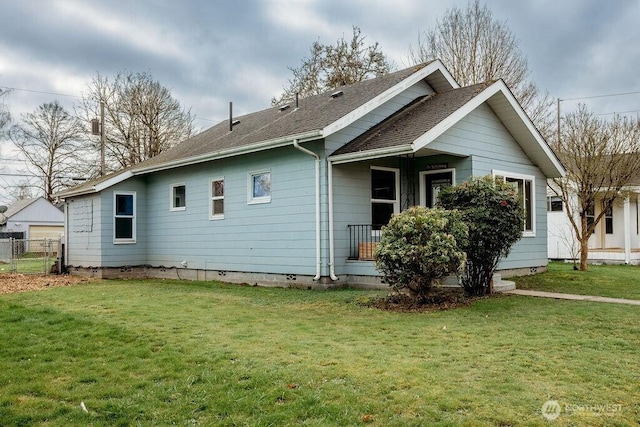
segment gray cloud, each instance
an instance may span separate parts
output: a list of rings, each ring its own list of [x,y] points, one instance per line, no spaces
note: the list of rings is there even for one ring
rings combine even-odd
[[[343,36],[350,37],[352,24],[360,27],[370,43],[377,42],[398,67],[406,66],[409,47],[417,42],[419,33],[433,27],[451,5],[466,7],[467,0],[437,0],[426,2],[419,0],[247,0],[231,1],[189,0],[168,2],[160,0],[47,0],[3,1],[0,19],[0,86],[78,96],[96,72],[110,76],[121,70],[148,71],[199,117],[198,126],[205,128],[225,118],[229,101],[234,101],[234,110],[240,114],[268,107],[272,97],[277,95],[290,77],[289,67],[297,66],[313,42],[333,43]],[[508,0],[485,0],[495,17],[506,22],[519,40],[521,49],[528,59],[532,78],[542,90],[548,90],[552,97],[569,98],[600,94],[640,91],[640,52],[638,48],[640,4],[637,0],[618,0],[603,3],[599,0],[533,0],[525,3]],[[14,117],[33,110],[42,103],[58,99],[70,109],[76,98],[19,90],[10,95],[8,102]],[[583,100],[600,113],[640,110],[640,95]],[[0,157],[10,149],[6,143],[0,144]],[[569,108],[579,101],[568,101],[562,104]],[[4,196],[0,190],[0,203]]]

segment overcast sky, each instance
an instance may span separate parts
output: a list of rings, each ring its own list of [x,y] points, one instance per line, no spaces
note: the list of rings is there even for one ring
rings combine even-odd
[[[42,103],[58,100],[70,110],[96,72],[111,77],[121,70],[149,72],[197,117],[196,126],[205,129],[224,119],[231,100],[238,115],[269,107],[271,98],[278,95],[291,76],[288,67],[297,67],[314,41],[332,45],[341,37],[350,38],[353,24],[360,27],[368,45],[377,42],[399,69],[408,66],[408,47],[416,44],[420,33],[433,27],[451,6],[466,7],[468,0],[179,0],[0,0],[0,88],[15,88],[5,100],[15,121],[21,114],[34,111]],[[495,18],[505,22],[520,42],[520,48],[528,60],[532,81],[555,98],[569,99],[640,91],[640,0],[531,0],[524,2],[509,0],[485,0]],[[579,101],[585,103],[597,114],[628,112],[635,116],[640,109],[640,94],[563,101],[562,109],[573,109]],[[6,189],[14,180],[1,174],[16,170],[20,165],[6,160],[11,154],[10,144],[0,142],[0,204],[9,202]]]

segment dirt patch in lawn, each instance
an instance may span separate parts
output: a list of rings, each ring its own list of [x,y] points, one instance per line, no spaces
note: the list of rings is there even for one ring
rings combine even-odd
[[[52,287],[71,286],[90,282],[90,279],[77,276],[69,275],[27,275],[11,273],[2,273],[0,276],[0,294],[4,294],[20,292],[47,289]]]
[[[384,310],[404,312],[425,312],[445,310],[467,306],[476,301],[484,297],[476,297],[468,296],[463,290],[455,288],[440,288],[438,289],[433,289],[429,294],[419,298],[414,298],[402,293],[392,293],[384,297],[380,297],[372,299],[363,303],[363,305]]]

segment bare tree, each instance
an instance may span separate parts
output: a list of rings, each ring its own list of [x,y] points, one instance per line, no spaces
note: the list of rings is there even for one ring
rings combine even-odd
[[[25,164],[29,173],[35,176],[34,185],[43,193],[48,200],[53,200],[53,194],[69,186],[73,178],[79,175],[83,175],[88,171],[84,169],[88,163],[82,142],[84,130],[80,122],[57,102],[52,103],[45,103],[38,107],[36,111],[32,113],[23,114],[20,123],[11,127],[9,134],[12,142],[26,160]]]
[[[194,129],[193,118],[190,111],[184,109],[176,99],[172,97],[170,91],[158,82],[148,73],[119,72],[113,80],[99,74],[95,75],[84,94],[81,104],[76,108],[79,116],[88,123],[93,119],[100,117],[100,102],[104,103],[105,109],[104,131],[105,135],[105,154],[107,166],[112,171],[128,167],[152,157],[191,136]],[[99,142],[96,138],[95,144],[97,150]]]
[[[581,104],[576,111],[567,114],[562,122],[560,140],[553,143],[553,149],[567,170],[567,177],[554,179],[554,184],[549,187],[563,199],[568,217],[580,247],[580,270],[587,270],[588,242],[607,210],[612,209],[615,201],[625,197],[625,188],[632,183],[634,178],[640,177],[640,125],[638,121],[617,117],[610,122],[597,117]],[[599,205],[600,210],[595,209]]]
[[[419,34],[417,46],[409,48],[409,58],[412,63],[421,63],[436,59],[440,59],[461,86],[465,86],[494,80],[503,79],[544,137],[550,137],[553,133],[553,122],[554,102],[548,93],[541,93],[533,82],[528,79],[530,73],[527,60],[521,51],[517,39],[505,22],[495,20],[487,5],[481,6],[479,0],[471,1],[465,10],[454,7],[448,10],[442,20],[438,20],[435,28]]]
[[[344,36],[333,45],[323,45],[319,41],[312,44],[309,57],[303,58],[301,65],[297,68],[288,67],[293,74],[280,97],[272,99],[272,105],[280,105],[292,101],[297,92],[301,98],[318,94],[327,90],[354,83],[370,78],[389,73],[392,67],[377,42],[366,47],[365,42],[366,36],[362,35],[359,27],[353,25],[353,34],[351,40],[345,40]]]

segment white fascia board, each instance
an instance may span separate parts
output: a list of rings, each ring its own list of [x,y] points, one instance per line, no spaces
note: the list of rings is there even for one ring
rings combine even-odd
[[[300,142],[306,142],[318,139],[323,136],[322,131],[317,130],[313,131],[260,142],[255,144],[207,153],[203,155],[172,161],[146,167],[134,168],[134,175],[140,175],[163,170],[205,162],[209,161],[252,153],[269,149],[286,146],[292,144],[294,140]]]
[[[126,180],[134,176],[133,172],[131,170],[127,170],[108,179],[92,186],[74,190],[73,188],[55,194],[56,197],[63,199],[71,197],[95,193],[97,193],[103,190]]]
[[[503,96],[509,103],[537,145],[544,153],[553,166],[557,175],[566,176],[566,171],[558,159],[539,133],[504,82],[500,80],[488,87],[460,108],[443,120],[437,125],[413,142],[413,149],[416,152],[425,147],[482,104],[495,95]],[[525,151],[527,147],[522,147]]]
[[[346,127],[389,100],[425,78],[436,71],[440,71],[449,82],[454,89],[460,87],[445,67],[439,60],[435,60],[398,83],[349,113],[325,127],[322,131],[323,135],[326,137]]]
[[[129,170],[117,175],[94,186],[96,192],[103,191],[105,189],[131,178],[135,174],[130,170]]]
[[[341,154],[343,155],[330,156],[328,159],[333,165],[373,159],[405,154],[412,154],[413,150],[411,145],[402,145],[399,146],[384,148],[353,153]]]

